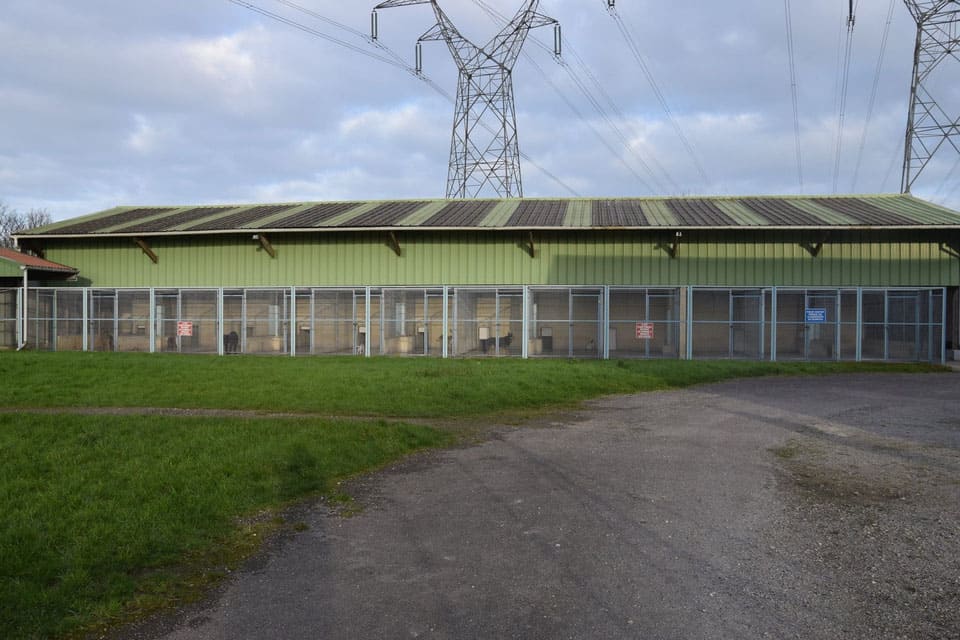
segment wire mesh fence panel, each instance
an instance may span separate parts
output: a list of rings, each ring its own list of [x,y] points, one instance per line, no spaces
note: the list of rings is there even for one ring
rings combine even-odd
[[[679,357],[679,290],[644,289],[614,289],[610,291],[608,304],[609,312],[606,340],[610,358],[641,357]]]
[[[862,323],[861,351],[863,359],[872,360],[882,360],[886,358],[886,296],[884,291],[864,291],[862,295],[861,311]]]
[[[498,289],[497,294],[497,314],[493,339],[493,350],[495,355],[502,356],[522,356],[523,347],[522,343],[523,335],[523,294],[521,290],[508,290]]]
[[[839,326],[840,334],[840,359],[852,361],[856,359],[858,350],[858,297],[856,291],[842,291],[840,295],[840,321]]]
[[[26,342],[31,349],[42,350],[54,350],[56,345],[55,292],[50,290],[32,289],[28,294],[27,314],[28,312]]]
[[[180,290],[180,314],[176,329],[180,352],[185,353],[218,353],[221,334],[218,312],[218,292],[214,290]]]
[[[492,355],[490,347],[492,337],[496,334],[497,312],[497,295],[495,289],[483,290],[459,289],[455,293],[455,310],[454,351],[457,356],[472,355]]]
[[[52,304],[52,323],[50,340],[51,348],[58,351],[79,351],[83,349],[83,291],[79,289],[57,289],[53,291]]]
[[[244,291],[240,289],[225,289],[222,293],[222,317],[223,351],[224,355],[238,354],[243,352],[244,320]]]
[[[117,290],[91,290],[89,294],[88,309],[88,348],[93,351],[100,351],[107,352],[116,350],[117,316]]]
[[[556,356],[567,357],[572,346],[570,331],[570,292],[566,289],[561,290],[533,290],[530,295],[531,305],[530,320],[531,342],[530,355]]]
[[[424,354],[426,347],[426,291],[422,289],[384,289],[382,293],[383,343],[383,352],[388,355],[407,355]]]
[[[866,359],[933,362],[940,361],[943,353],[943,290],[872,290],[863,292],[863,305],[862,310],[863,324],[862,357]]]
[[[148,290],[117,290],[117,310],[118,314],[116,342],[116,350],[121,351],[129,351],[144,352],[150,350],[150,294]]]
[[[454,293],[452,315],[453,334],[450,338],[451,352],[457,355],[480,356],[521,356],[523,351],[523,289],[457,289]],[[437,310],[442,313],[442,302]]]
[[[692,351],[693,357],[759,359],[764,357],[767,343],[765,321],[764,290],[704,289],[693,291],[692,326]]]
[[[764,354],[763,344],[764,328],[763,292],[756,290],[733,290],[731,294],[731,323],[730,356],[735,358],[754,359],[762,358]]]
[[[279,354],[288,352],[289,305],[286,291],[282,289],[267,289],[263,290],[246,290],[245,295],[245,318],[243,348],[244,353],[257,354]]]
[[[839,326],[839,292],[834,290],[777,290],[777,315],[776,339],[777,359],[833,360],[838,358],[837,345]]]
[[[18,310],[17,305],[19,293],[17,289],[0,289],[0,349],[10,349],[18,347],[17,337]]]
[[[694,290],[693,295],[693,301],[692,310],[687,311],[692,314],[692,350],[694,357],[730,357],[730,290]]]
[[[363,313],[365,294],[363,290],[314,290],[312,295],[313,301],[312,319],[313,323],[311,340],[312,354],[362,354],[364,347],[364,334],[359,331],[365,321]]]
[[[294,324],[294,354],[299,355],[313,354],[312,345],[313,328],[311,307],[313,294],[308,290],[296,290],[294,295],[295,303],[295,314],[292,320]]]
[[[444,305],[450,303],[445,298],[443,289],[426,290],[425,301],[426,306],[425,317],[425,324],[422,332],[418,326],[418,332],[423,334],[424,354],[434,356],[441,356],[443,352],[444,342],[447,342],[449,349],[450,331],[448,326],[446,335],[444,325]]]
[[[571,308],[570,327],[571,345],[568,355],[573,357],[600,358],[603,354],[603,345],[604,337],[601,332],[602,307],[603,303],[602,292],[596,291],[573,289],[571,293]]]

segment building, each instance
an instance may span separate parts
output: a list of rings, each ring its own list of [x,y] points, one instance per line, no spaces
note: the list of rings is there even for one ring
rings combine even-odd
[[[77,270],[71,282],[55,282],[48,271],[31,271],[28,286],[8,284],[0,293],[0,346],[26,344],[34,349],[250,353],[624,358],[628,357],[942,361],[958,343],[958,287],[960,283],[960,214],[907,195],[876,196],[417,201],[297,203],[237,206],[121,207],[33,230],[16,237],[22,250]]]

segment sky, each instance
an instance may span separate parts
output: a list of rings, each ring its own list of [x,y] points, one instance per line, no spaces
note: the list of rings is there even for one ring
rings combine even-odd
[[[387,57],[366,40],[374,1],[295,0],[305,9],[344,26],[337,26],[276,0],[247,0],[310,29],[343,41],[335,43],[225,0],[169,0],[161,3],[120,0],[5,0],[0,19],[0,202],[18,210],[46,209],[56,221],[124,205],[171,205],[425,198],[444,197],[454,104],[414,74],[343,45]],[[876,74],[890,3],[882,0],[857,3],[846,94],[841,91],[848,4],[847,0],[796,0],[790,3],[799,119],[794,120],[785,3],[766,0],[689,1],[616,0],[615,8],[627,37],[603,0],[542,0],[539,11],[561,22],[564,47],[561,62],[551,56],[552,29],[534,29],[513,74],[524,197],[892,193],[899,192],[916,26],[902,1],[895,1],[880,75]],[[379,11],[379,42],[412,66],[416,39],[436,23],[429,5],[416,5]],[[914,183],[913,194],[960,211],[960,156],[944,147]],[[481,46],[500,28],[475,0],[441,0],[440,4],[465,36]],[[443,43],[423,44],[423,72],[450,96],[456,92],[457,72]],[[960,117],[960,63],[943,64],[928,81],[944,109]],[[527,0],[484,0],[499,13],[513,15]],[[798,168],[795,122],[800,135]]]

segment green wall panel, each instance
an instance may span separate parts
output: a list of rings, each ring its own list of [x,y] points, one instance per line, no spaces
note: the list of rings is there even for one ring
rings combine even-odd
[[[78,285],[110,287],[218,287],[287,286],[556,284],[605,285],[834,286],[960,286],[960,261],[939,249],[939,243],[917,236],[882,237],[858,231],[834,236],[814,258],[800,245],[817,239],[790,232],[753,233],[689,232],[682,237],[674,260],[657,244],[673,240],[671,235],[577,231],[534,233],[535,258],[530,257],[524,234],[503,232],[398,233],[401,255],[396,256],[385,233],[342,233],[274,235],[269,238],[278,255],[272,259],[251,236],[185,236],[148,239],[160,262],[155,265],[133,242],[120,238],[96,240],[49,240],[46,258],[81,269]]]
[[[12,278],[17,277],[22,277],[22,272],[19,265],[11,261],[0,259],[0,277],[8,277]]]

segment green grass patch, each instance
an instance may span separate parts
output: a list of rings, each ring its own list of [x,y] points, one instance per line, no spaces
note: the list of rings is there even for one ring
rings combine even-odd
[[[602,395],[674,388],[744,376],[880,371],[921,371],[942,370],[931,366],[857,363],[780,363],[737,361],[682,361],[492,360],[336,357],[330,358],[213,357],[160,354],[27,353],[0,353],[0,379],[4,380],[2,407],[162,407],[238,409],[360,416],[419,417],[432,418],[478,416],[564,406]]]
[[[51,637],[92,624],[119,619],[182,599],[215,581],[219,572],[257,547],[257,538],[277,524],[268,513],[288,501],[331,489],[335,480],[384,464],[415,449],[443,445],[450,436],[429,427],[402,424],[304,419],[283,420],[15,414],[0,414],[0,607],[0,638]]]

